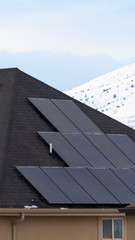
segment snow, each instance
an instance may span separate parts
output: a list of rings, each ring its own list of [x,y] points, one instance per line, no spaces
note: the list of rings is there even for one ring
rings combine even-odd
[[[106,74],[90,81],[84,84],[70,90],[66,92],[65,93],[70,96],[107,115],[117,120],[130,127],[135,129],[135,63],[134,63]]]
[[[30,205],[32,206],[27,205],[23,207],[26,209],[37,208],[39,208],[35,205]]]

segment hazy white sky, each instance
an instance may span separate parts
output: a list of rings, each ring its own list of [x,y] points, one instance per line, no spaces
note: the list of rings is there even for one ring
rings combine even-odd
[[[67,90],[102,74],[135,61],[135,33],[134,29],[135,23],[135,0],[114,0],[112,1],[104,0],[39,0],[0,0],[0,67],[11,67],[15,66],[32,75],[61,90]]]

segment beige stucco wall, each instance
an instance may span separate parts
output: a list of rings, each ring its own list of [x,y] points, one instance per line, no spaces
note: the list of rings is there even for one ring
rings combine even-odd
[[[135,216],[127,216],[127,232],[128,240],[135,240]]]
[[[67,216],[69,217],[26,217],[24,221],[17,224],[16,227],[16,240],[46,240],[44,239],[51,240],[84,240],[97,240],[97,230],[98,218],[96,217],[71,217]],[[12,222],[13,218],[9,217],[0,217],[0,239],[5,240],[12,240]]]
[[[11,226],[12,218],[8,217],[0,217],[0,240],[11,240],[12,231]]]
[[[9,216],[5,217],[1,216],[0,219],[0,240],[57,240],[100,240],[102,239],[101,235],[102,231],[101,230],[102,216],[45,216],[28,216],[26,215],[24,219],[22,217],[22,221],[15,224],[14,233],[13,232],[13,220],[15,223],[17,219],[21,219],[21,217],[13,217]],[[124,240],[135,240],[135,217],[122,217],[124,221]],[[127,226],[128,232],[128,238],[125,231],[126,229],[125,221],[129,224]],[[109,215],[108,218],[119,217],[117,216]]]
[[[18,224],[17,229],[17,240],[45,240],[43,239],[52,240],[82,240],[88,240],[92,239],[93,240],[97,240],[97,217],[36,217],[38,218],[27,217],[24,222]]]

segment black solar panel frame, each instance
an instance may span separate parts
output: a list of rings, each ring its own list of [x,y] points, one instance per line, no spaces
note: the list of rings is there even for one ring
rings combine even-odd
[[[126,186],[127,184],[127,186],[135,195],[135,171],[131,168],[125,169],[115,168],[117,169],[112,169],[112,170],[116,175],[117,177],[121,179],[121,181],[123,181]]]
[[[78,130],[74,124],[70,121],[50,99],[40,98],[28,98],[28,99],[36,108],[55,128],[61,132],[77,132]]]
[[[57,186],[71,199],[74,204],[94,204],[95,202],[90,196],[75,180],[64,168],[41,167],[42,170],[50,177],[52,181],[54,181]]]
[[[132,204],[130,203],[135,202],[135,196],[131,190],[115,175],[111,169],[96,169],[88,168],[98,179],[113,195],[121,204]]]
[[[102,184],[88,169],[89,168],[77,168],[69,167],[71,168],[66,168],[66,169],[77,182],[87,191],[92,198],[94,198],[95,202],[98,204],[119,204],[119,201],[105,188]]]
[[[111,140],[114,144],[116,144],[117,147],[131,160],[135,167],[135,144],[130,137],[129,137],[125,134],[107,134],[107,135]]]
[[[55,152],[59,155],[68,166],[90,166],[90,165],[81,155],[78,150],[75,149],[65,138],[61,133],[57,132],[42,132],[38,131],[38,134],[46,141],[48,145],[51,143],[52,143],[52,147]]]
[[[72,204],[72,202],[56,185],[39,167],[17,166],[16,167],[16,168],[30,183],[49,203],[54,204]]]
[[[73,147],[77,149],[80,153],[89,163],[92,167],[113,167],[113,166],[105,156],[100,152],[98,150],[82,133],[62,133],[62,134],[73,146]]]
[[[87,115],[82,111],[81,110],[72,100],[51,99],[54,104],[55,102],[55,104],[75,125],[81,132],[102,132],[91,119],[89,119]]]
[[[102,152],[105,157],[111,162],[113,166],[118,167],[134,167],[134,164],[130,160],[108,137],[104,134],[98,134],[86,133],[87,138],[95,145],[100,152]]]

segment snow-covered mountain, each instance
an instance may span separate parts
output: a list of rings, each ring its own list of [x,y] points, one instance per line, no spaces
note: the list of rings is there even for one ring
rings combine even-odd
[[[130,127],[135,129],[135,63],[130,65],[129,65],[109,73],[99,77],[84,84],[65,92],[68,95],[80,101],[113,118],[121,122]]]

